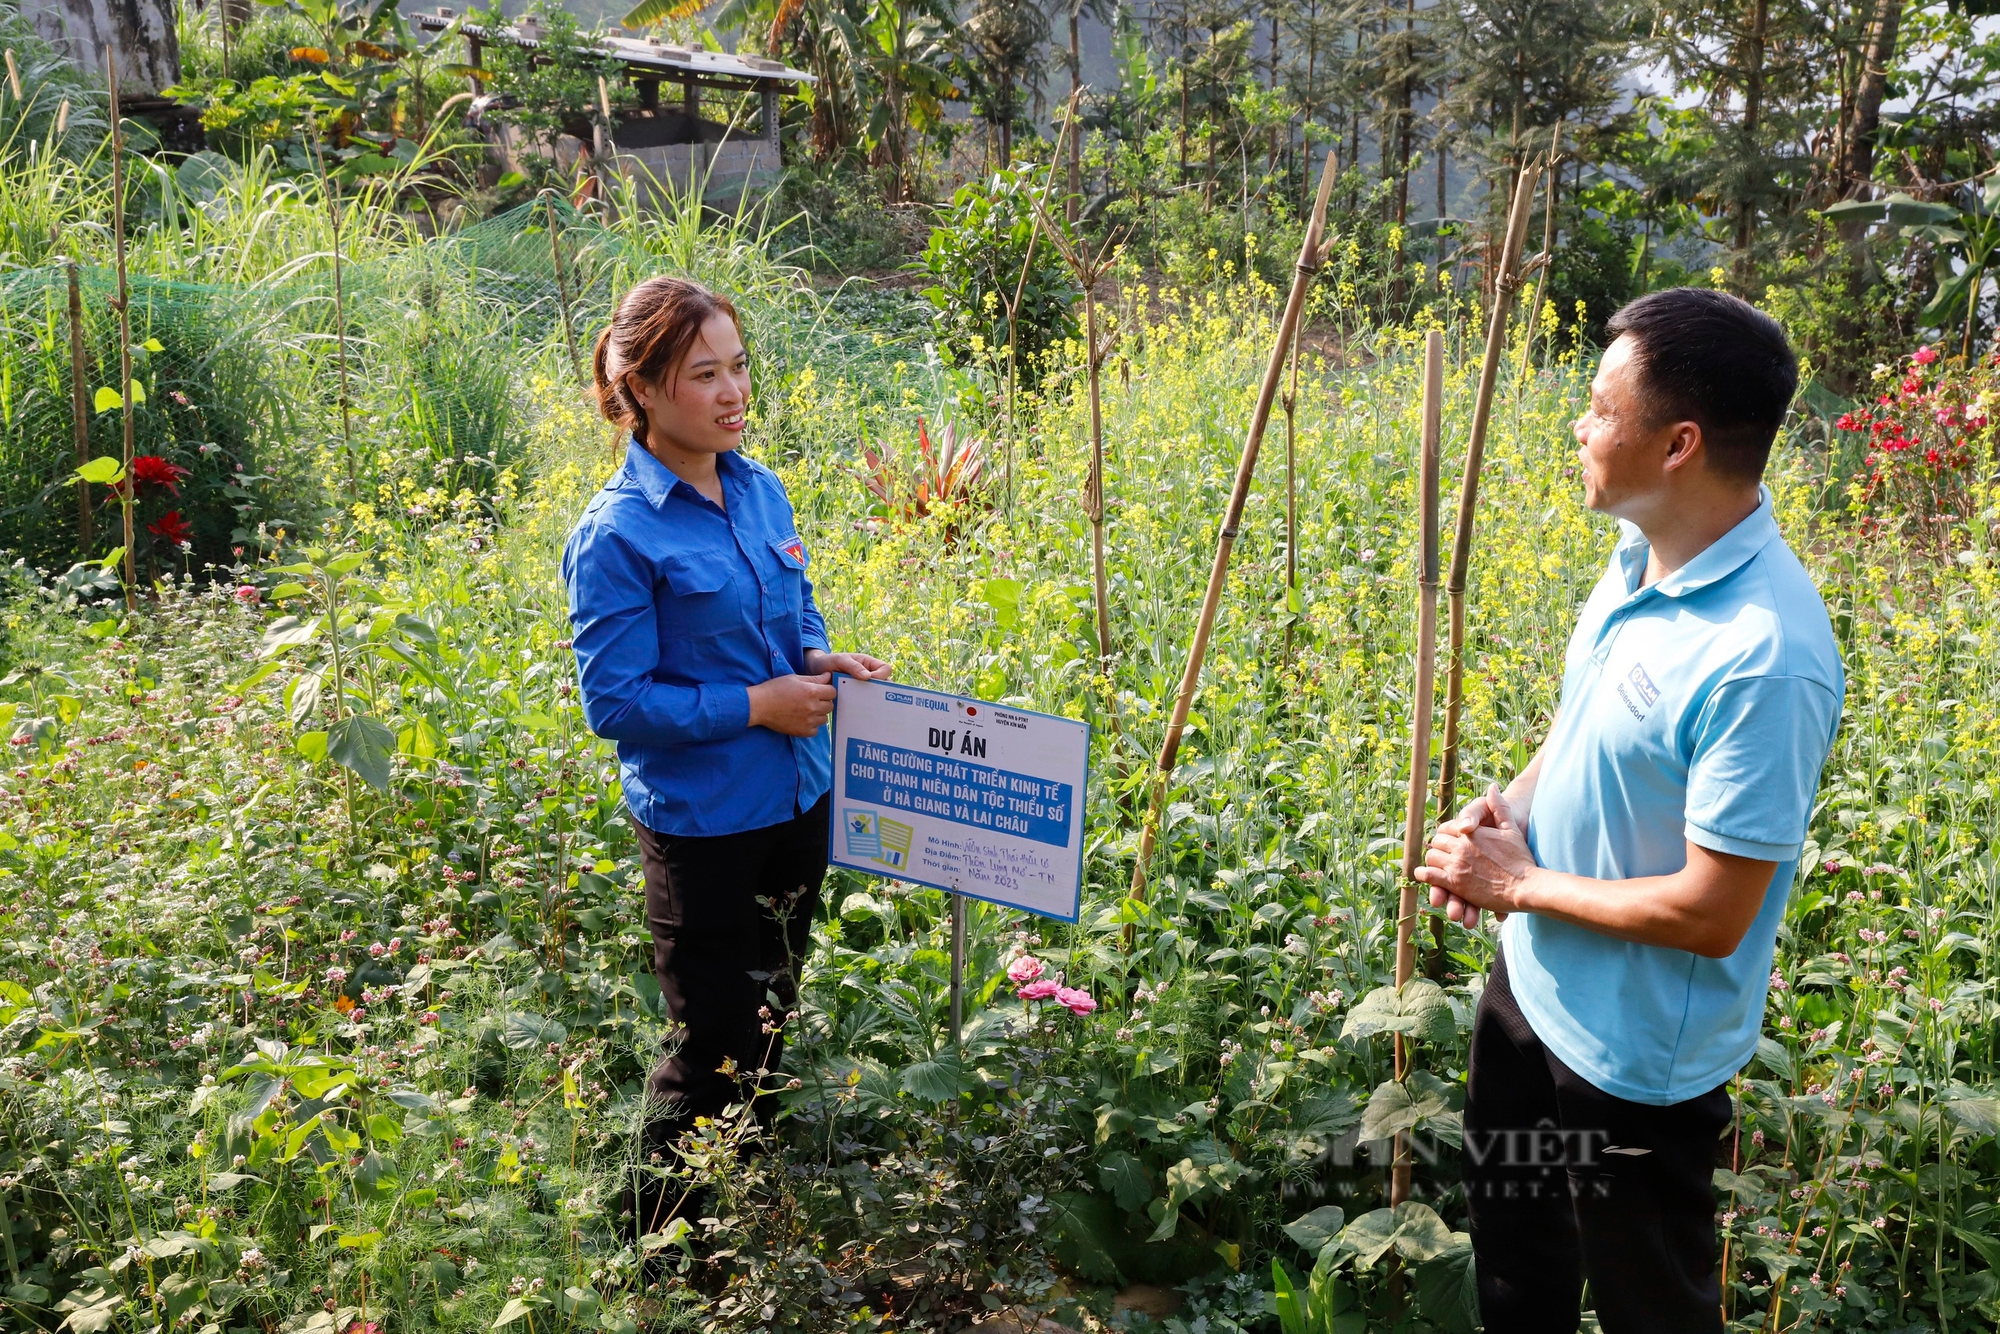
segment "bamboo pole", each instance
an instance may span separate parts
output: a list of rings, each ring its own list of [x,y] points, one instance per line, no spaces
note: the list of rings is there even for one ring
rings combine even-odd
[[[1419,908],[1419,887],[1413,872],[1423,862],[1435,687],[1436,626],[1440,568],[1438,503],[1443,361],[1443,333],[1432,329],[1426,339],[1422,403],[1419,486],[1418,626],[1405,832],[1396,940],[1395,983],[1399,989],[1410,981],[1415,971],[1414,927]],[[1395,1138],[1391,1190],[1391,1206],[1409,1198],[1411,1167],[1405,1136],[1401,1131]],[[1403,1034],[1395,1035],[1395,1076],[1400,1081],[1409,1074],[1409,1050]]]
[[[1129,893],[1133,899],[1145,900],[1147,868],[1153,853],[1169,781],[1200,676],[1263,437],[1310,284],[1318,269],[1326,209],[1337,173],[1337,154],[1329,152],[1296,266],[1295,275],[1249,425],[1184,672],[1157,763]]]
[[[77,465],[80,469],[89,462],[88,416],[90,402],[79,271],[75,258],[66,259],[69,345],[71,363],[73,432]],[[94,528],[88,482],[78,480],[79,557],[88,558],[94,541]]]
[[[1440,820],[1455,813],[1465,625],[1465,596],[1483,452],[1500,361],[1503,356],[1513,298],[1519,283],[1516,272],[1540,164],[1525,166],[1518,179],[1497,272],[1494,297],[1460,489],[1453,550],[1446,589],[1449,602],[1449,633],[1446,710],[1437,804]]]
[[[136,611],[136,568],[134,528],[135,482],[131,475],[134,456],[133,396],[129,292],[123,212],[125,193],[122,126],[115,51],[107,47],[106,56],[113,172],[113,237],[117,295],[114,302],[119,324],[122,419],[121,461],[124,474],[121,497],[125,601],[129,612]]]
[[[1006,401],[1007,428],[1003,466],[1004,482],[1004,512],[1011,521],[1014,492],[1014,459],[1016,424],[1016,400],[1018,389],[1018,310],[1044,223],[1043,212],[1038,199],[1031,193],[1031,229],[1022,265],[1011,301],[1003,296],[1008,322],[1008,359]],[[1062,154],[1064,141],[1074,119],[1079,90],[1072,93],[1055,148],[1057,158]]]
[[[1531,362],[1535,333],[1547,287],[1549,271],[1552,265],[1560,155],[1562,123],[1558,120],[1553,129],[1547,164],[1548,182],[1544,195],[1545,226],[1542,250],[1534,262],[1538,267],[1535,295],[1529,310],[1529,326],[1524,336],[1521,364],[1517,380],[1525,380]]]

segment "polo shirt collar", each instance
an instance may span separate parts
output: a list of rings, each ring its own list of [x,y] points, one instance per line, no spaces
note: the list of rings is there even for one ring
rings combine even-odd
[[[1773,499],[1768,487],[1759,485],[1760,503],[1756,509],[1694,558],[1646,589],[1639,588],[1649,553],[1649,544],[1637,527],[1623,520],[1619,521],[1626,534],[1616,550],[1629,597],[1656,591],[1660,596],[1679,597],[1707,587],[1731,575],[1779,536],[1774,514]]]
[[[678,477],[634,438],[628,441],[625,469],[653,507],[660,510],[677,487],[685,488],[689,495],[699,497],[699,492]],[[745,465],[733,449],[717,456],[718,473],[725,481],[740,480]]]

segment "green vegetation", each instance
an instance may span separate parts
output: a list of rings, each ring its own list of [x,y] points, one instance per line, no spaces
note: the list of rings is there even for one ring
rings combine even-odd
[[[1023,110],[1047,27],[984,4],[957,53],[920,9],[829,3],[731,11],[824,81],[792,132],[814,157],[770,207],[722,217],[686,197],[644,214],[628,182],[587,203],[479,188],[480,142],[441,107],[463,78],[381,13],[298,3],[243,26],[227,56],[190,22],[185,87],[213,124],[210,151],[174,158],[137,128],[115,198],[102,95],[8,18],[22,84],[0,96],[0,459],[7,467],[0,670],[0,1306],[10,1329],[319,1331],[960,1328],[989,1310],[1177,1334],[1473,1328],[1456,1159],[1466,1034],[1493,944],[1452,926],[1402,997],[1389,990],[1411,702],[1419,349],[1425,329],[1447,334],[1446,477],[1463,449],[1479,332],[1478,217],[1417,217],[1424,136],[1501,177],[1563,111],[1589,165],[1559,188],[1548,299],[1514,326],[1493,421],[1472,583],[1464,761],[1469,783],[1509,775],[1544,736],[1570,621],[1614,537],[1578,506],[1570,437],[1604,313],[1641,287],[1691,279],[1758,293],[1817,359],[1771,475],[1783,526],[1827,596],[1849,672],[1848,709],[1780,939],[1767,1025],[1720,1172],[1728,1317],[1737,1331],[1947,1331],[2000,1319],[2000,1017],[1986,964],[2000,931],[2000,615],[1988,191],[1945,186],[1986,163],[1984,140],[1937,108],[1986,49],[1973,42],[1887,127],[1879,181],[1912,197],[1836,205],[1869,178],[1752,172],[1793,128],[1854,115],[1815,79],[1857,79],[1773,14],[1766,121],[1740,135],[1663,104],[1613,113],[1605,23],[1564,6],[1553,37],[1433,13],[1411,26],[1287,5],[1269,78],[1244,27],[1183,12],[1118,30],[1119,88],[1087,95],[1076,196]],[[620,290],[653,272],[693,274],[743,310],[757,377],[750,446],[791,488],[834,641],[892,658],[902,679],[1087,719],[1095,728],[1083,921],[1073,928],[972,905],[964,1049],[946,1038],[948,905],[934,891],[836,873],[814,928],[774,1139],[741,1114],[705,1128],[682,1173],[702,1220],[634,1243],[621,1217],[661,1017],[614,760],[582,726],[555,552],[620,446],[584,401],[577,360]],[[1297,390],[1266,446],[1143,902],[1127,898],[1148,784],[1292,255],[1308,145],[1350,152],[1309,308]],[[1095,297],[1101,327],[1109,645],[1098,644],[1091,563],[1089,376],[1070,283],[1045,229],[1024,283],[1037,198],[1049,225],[1126,243]],[[963,76],[992,132],[987,163],[949,181],[935,70]],[[1655,26],[1690,89],[1738,87],[1715,68],[1707,10]],[[914,491],[920,443],[947,435],[984,469]],[[1401,1130],[1421,1149],[1412,1201],[1389,1210],[1385,1143]],[[531,112],[556,128],[596,86],[556,70]],[[1112,1314],[1115,1292],[1137,1282],[1179,1289],[1176,1315]],[[915,264],[929,290],[825,281],[835,269]],[[1961,41],[1961,14],[1911,9],[1913,52]],[[128,232],[131,347],[115,321],[114,209]],[[1409,120],[1413,149],[1356,164],[1355,142]],[[1532,40],[1536,101],[1489,69]],[[1295,431],[1299,530],[1286,534],[1284,426]],[[78,274],[84,375],[72,377],[67,262]],[[122,579],[121,486],[135,508],[135,580]],[[1037,969],[1093,1003],[1020,998]],[[119,363],[134,358],[129,470]],[[1421,1056],[1398,1083],[1391,1034]]]

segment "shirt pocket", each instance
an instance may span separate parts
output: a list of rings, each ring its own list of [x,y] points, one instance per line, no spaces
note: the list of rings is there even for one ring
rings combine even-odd
[[[804,580],[809,558],[802,540],[795,534],[768,540],[768,545],[777,565],[776,587],[780,595],[775,611],[786,624],[796,624],[802,615]]]
[[[666,555],[660,563],[664,586],[658,599],[660,630],[664,641],[711,638],[735,628],[740,617],[732,583],[736,559],[731,552],[702,551]]]

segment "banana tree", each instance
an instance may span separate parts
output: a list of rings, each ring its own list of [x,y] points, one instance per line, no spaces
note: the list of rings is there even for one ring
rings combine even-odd
[[[1962,358],[1969,359],[1985,277],[2000,253],[2000,177],[1989,177],[1980,187],[1966,191],[1963,204],[1921,201],[1900,192],[1875,200],[1843,202],[1825,210],[1826,217],[1833,222],[1881,224],[1893,231],[1906,231],[1912,241],[1931,243],[1937,290],[1918,316],[1924,326],[1944,330],[1958,320],[1963,306]]]
[[[910,182],[907,160],[911,132],[926,133],[943,123],[945,102],[955,94],[946,66],[949,60],[950,12],[932,0],[875,0],[862,27],[861,54],[883,90],[869,121],[867,138],[890,173],[892,203],[907,199]]]

